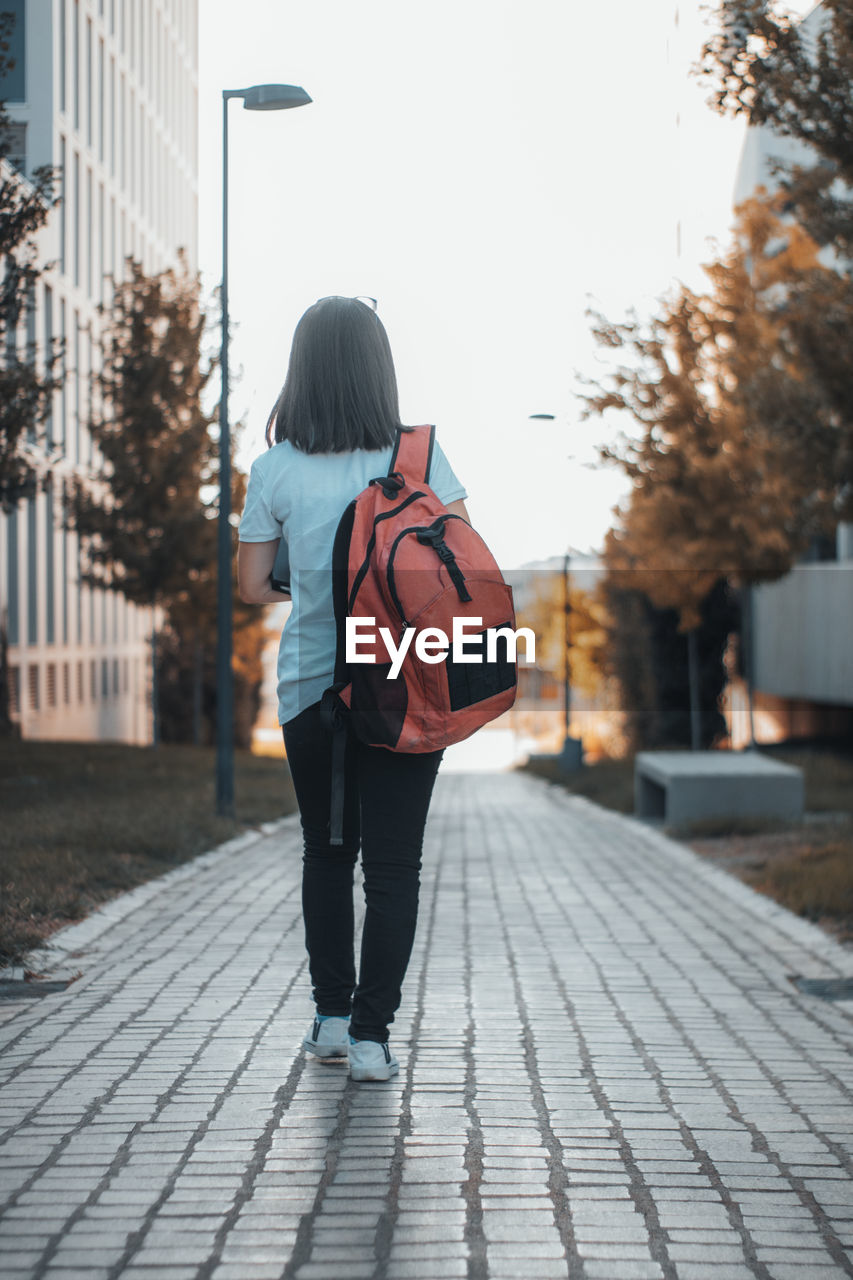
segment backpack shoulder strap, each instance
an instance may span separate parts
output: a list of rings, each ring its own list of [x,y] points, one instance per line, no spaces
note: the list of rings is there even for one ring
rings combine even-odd
[[[398,428],[396,443],[388,472],[400,471],[414,483],[427,483],[429,475],[435,435],[435,425],[424,425],[408,428]]]

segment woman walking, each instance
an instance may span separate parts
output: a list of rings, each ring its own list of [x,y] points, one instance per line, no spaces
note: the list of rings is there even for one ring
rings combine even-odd
[[[316,1014],[303,1045],[320,1058],[348,1056],[352,1079],[388,1080],[400,1067],[388,1044],[388,1028],[397,1009],[416,930],[422,841],[431,796],[442,753],[405,754],[363,744],[350,733],[346,748],[342,845],[330,844],[332,736],[320,718],[320,699],[334,679],[336,631],[332,597],[332,546],[343,509],[373,478],[387,474],[400,422],[396,376],[387,334],[375,311],[359,298],[329,297],[316,302],[301,318],[294,335],[286,379],[267,426],[268,450],[253,463],[239,533],[238,572],[241,598],[248,603],[274,603],[283,598],[269,581],[282,535],[289,548],[292,611],[283,631],[278,660],[279,717],[300,812],[304,843],[302,897],[306,941]],[[429,485],[450,511],[466,519],[465,492],[436,441],[430,463]],[[353,873],[360,848],[366,906],[358,976],[355,971]]]

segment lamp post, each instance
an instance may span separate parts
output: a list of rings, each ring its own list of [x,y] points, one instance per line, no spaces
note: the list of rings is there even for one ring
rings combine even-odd
[[[580,768],[583,762],[583,751],[582,740],[570,737],[571,691],[570,650],[571,636],[570,568],[571,556],[568,550],[563,558],[563,611],[564,617],[563,640],[564,730],[564,739],[562,749],[557,758],[562,769],[566,772],[574,771]],[[529,414],[530,420],[555,421],[556,415],[547,413]]]
[[[221,322],[221,370],[217,579],[217,699],[216,810],[219,815],[232,817],[234,812],[233,745],[232,590],[231,493],[231,448],[228,409],[229,377],[228,350],[229,342],[228,277],[228,101],[233,98],[242,98],[244,109],[261,111],[282,110],[306,105],[313,100],[301,87],[281,84],[264,84],[236,90],[223,90],[222,251]]]

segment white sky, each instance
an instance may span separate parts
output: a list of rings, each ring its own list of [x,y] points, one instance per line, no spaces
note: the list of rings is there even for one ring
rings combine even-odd
[[[726,238],[743,126],[717,117],[686,70],[698,57],[704,34],[699,0],[677,0],[429,0],[333,0],[311,3],[275,0],[200,0],[200,259],[205,287],[211,291],[221,276],[221,90],[268,82],[300,83],[315,101],[299,110],[263,114],[230,104],[230,288],[233,368],[243,375],[232,391],[231,416],[248,422],[238,458],[245,467],[262,449],[265,420],[284,378],[292,330],[307,305],[329,293],[375,296],[395,354],[404,422],[435,421],[443,448],[468,491],[471,516],[505,568],[562,551],[598,547],[625,482],[617,470],[589,470],[568,457],[605,431],[599,422],[579,433],[575,370],[593,376],[602,371],[583,311],[591,298],[613,320],[632,305],[647,314],[675,277],[699,283],[698,263],[709,258],[709,237]],[[530,422],[529,413],[557,413],[556,423]],[[682,222],[682,253],[675,251],[678,219]]]

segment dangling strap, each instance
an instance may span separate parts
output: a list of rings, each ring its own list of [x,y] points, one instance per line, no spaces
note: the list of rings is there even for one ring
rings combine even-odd
[[[343,842],[343,817],[345,786],[345,755],[347,735],[347,728],[345,723],[335,728],[332,740],[332,764],[330,810],[330,845],[341,846]]]
[[[343,817],[345,786],[345,757],[348,727],[346,705],[340,697],[340,691],[345,685],[338,683],[325,690],[321,700],[320,715],[323,723],[332,733],[332,745],[330,809],[330,845],[339,846],[343,844]]]
[[[462,602],[471,602],[472,598],[467,588],[465,577],[457,562],[454,554],[444,540],[446,518],[442,517],[435,521],[433,525],[428,528],[417,531],[416,536],[418,541],[425,545],[431,545],[442,562],[444,564]]]
[[[389,474],[399,470],[413,485],[428,482],[435,435],[435,425],[423,425],[415,427],[397,429],[397,438],[389,469]]]

